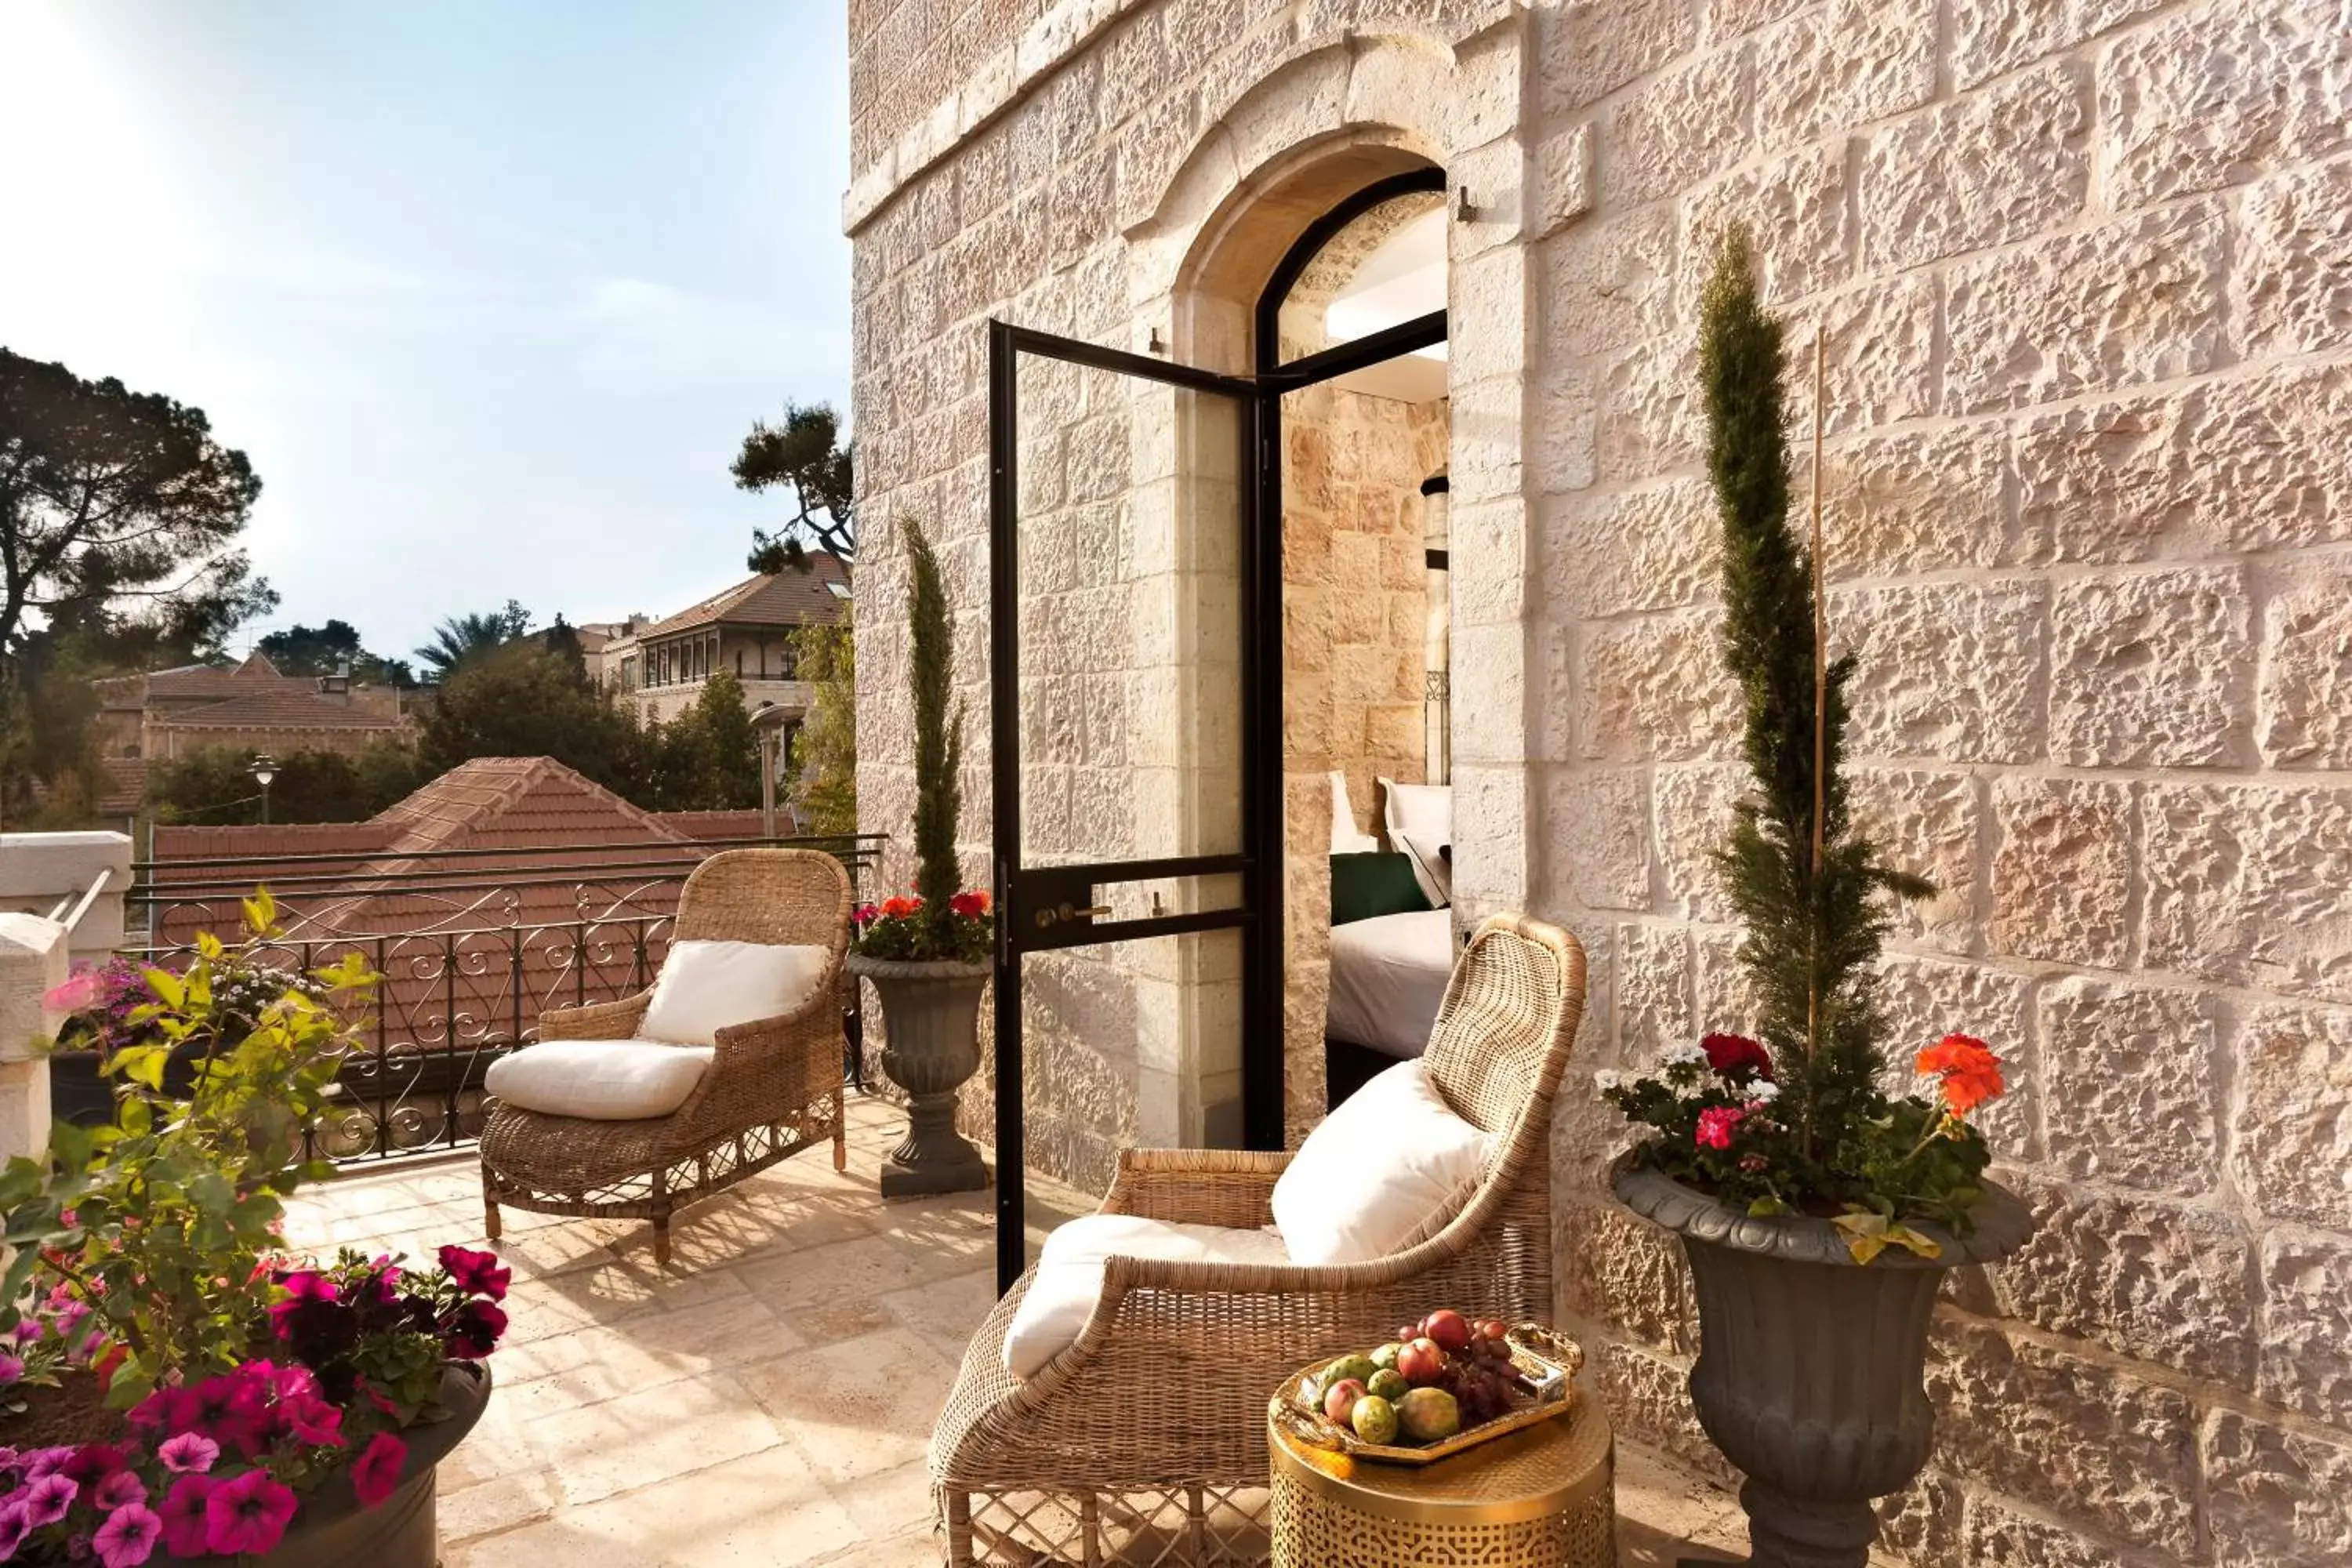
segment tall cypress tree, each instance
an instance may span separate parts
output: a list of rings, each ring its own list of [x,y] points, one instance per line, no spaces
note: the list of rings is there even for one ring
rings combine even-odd
[[[954,946],[946,931],[950,901],[960,888],[956,840],[961,812],[960,771],[962,733],[961,710],[950,720],[949,710],[953,681],[952,617],[933,547],[911,516],[899,523],[909,569],[909,660],[914,714],[917,797],[913,835],[918,863],[915,889],[923,901],[922,926],[933,955],[952,953]]]
[[[1784,421],[1782,324],[1759,305],[1746,233],[1736,229],[1724,239],[1702,305],[1700,355],[1709,425],[1707,459],[1723,525],[1724,654],[1745,700],[1745,757],[1752,774],[1753,791],[1738,805],[1730,838],[1717,857],[1746,929],[1740,957],[1763,1004],[1762,1034],[1783,1069],[1779,1113],[1795,1131],[1812,1177],[1839,1163],[1836,1148],[1854,1118],[1878,1109],[1881,1019],[1874,994],[1875,963],[1889,921],[1883,892],[1916,899],[1934,892],[1927,881],[1887,867],[1850,822],[1843,763],[1853,656],[1847,654],[1818,671],[1813,561],[1789,523],[1790,475]]]

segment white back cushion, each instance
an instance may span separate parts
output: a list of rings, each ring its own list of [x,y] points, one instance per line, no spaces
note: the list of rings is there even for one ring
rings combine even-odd
[[[1452,787],[1447,784],[1410,784],[1381,778],[1384,823],[1392,837],[1399,832],[1427,837],[1438,843],[1452,842]]]
[[[1097,1214],[1072,1219],[1048,1236],[1028,1289],[1006,1334],[1002,1358],[1008,1371],[1025,1381],[1078,1338],[1100,1297],[1108,1258],[1115,1255],[1174,1260],[1273,1264],[1286,1262],[1281,1238],[1273,1232],[1175,1223],[1125,1215]]]
[[[827,973],[829,950],[824,947],[767,944],[722,941],[677,941],[671,944],[637,1033],[644,1038],[681,1044],[713,1045],[718,1029],[794,1013],[813,996]]]
[[[667,1116],[684,1103],[715,1059],[715,1048],[636,1040],[554,1040],[539,1042],[492,1062],[483,1084],[487,1093],[519,1108],[546,1114],[613,1121],[630,1121]]]
[[[1389,1256],[1460,1206],[1484,1172],[1494,1141],[1448,1108],[1420,1059],[1401,1062],[1376,1076],[1329,1114],[1309,1136],[1275,1184],[1272,1214],[1291,1261],[1309,1266],[1354,1264]]]

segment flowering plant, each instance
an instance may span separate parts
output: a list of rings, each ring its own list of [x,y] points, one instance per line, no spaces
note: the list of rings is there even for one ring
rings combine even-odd
[[[860,905],[852,915],[856,931],[853,950],[865,956],[888,961],[952,959],[966,963],[985,963],[991,951],[994,920],[989,893],[979,889],[955,892],[948,901],[944,921],[927,921],[925,901],[919,897],[898,896]]]
[[[43,999],[47,1006],[69,1015],[57,1039],[58,1049],[94,1049],[103,1058],[124,1047],[153,1040],[152,1015],[142,1013],[160,999],[148,981],[148,966],[119,954],[100,965],[82,967]],[[271,1004],[291,990],[324,1005],[333,994],[328,984],[312,976],[226,952],[215,961],[208,977],[212,1012],[223,1026],[251,1030]]]
[[[1893,900],[1928,897],[1932,884],[1890,865],[1853,819],[1843,769],[1854,656],[1830,657],[1824,615],[1818,487],[1811,549],[1790,526],[1781,323],[1760,307],[1744,233],[1727,237],[1703,301],[1700,355],[1708,416],[1707,458],[1722,529],[1724,658],[1742,694],[1744,754],[1751,778],[1716,862],[1745,931],[1738,955],[1757,1005],[1760,1039],[1721,1034],[1669,1053],[1662,1073],[1604,1089],[1609,1100],[1653,1133],[1629,1157],[1762,1215],[1800,1212],[1831,1218],[1860,1263],[1895,1244],[1931,1257],[1941,1248],[1908,1222],[1926,1220],[1965,1234],[1990,1152],[1965,1115],[2002,1089],[2000,1064],[1982,1042],[1957,1034],[1918,1056],[1917,1066],[1940,1079],[1938,1098],[1888,1096],[1874,982]]]

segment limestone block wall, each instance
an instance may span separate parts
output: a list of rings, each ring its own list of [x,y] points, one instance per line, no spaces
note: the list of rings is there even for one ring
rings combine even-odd
[[[985,317],[1244,369],[1183,291],[1197,257],[1223,254],[1245,198],[1285,199],[1290,172],[1336,148],[1410,149],[1449,170],[1458,891],[1467,910],[1520,903],[1578,931],[1593,963],[1580,1068],[1647,1061],[1664,1042],[1743,1019],[1733,928],[1706,858],[1737,789],[1736,711],[1714,651],[1714,531],[1700,463],[1694,300],[1722,224],[1750,223],[1795,350],[1827,342],[1832,635],[1863,655],[1855,742],[1863,798],[1894,849],[1945,889],[1906,917],[1885,966],[1898,1046],[1966,1026],[2011,1057],[2021,1084],[1992,1121],[2007,1173],[2045,1219],[2029,1254],[1957,1285],[1937,1328],[1937,1465],[1891,1512],[1895,1545],[1916,1564],[2325,1564],[2352,1560],[2352,14],[2341,0],[862,0],[853,6],[855,414],[867,514],[916,510],[942,542],[975,725],[985,710]],[[1675,1257],[1608,1206],[1599,1174],[1622,1135],[1577,1078],[1556,1122],[1559,1297],[1626,1431],[1708,1463],[1681,1391],[1694,1331]],[[1142,1076],[1168,1005],[1189,984],[1179,963],[1144,961],[1055,982],[1072,1026],[1033,1046],[1031,1085],[1059,1121],[1029,1158],[1086,1180],[1157,1102]],[[1182,621],[1140,584],[1164,568],[1165,466],[1110,477],[1095,445],[1055,458],[1138,565],[1119,588],[1073,582],[1059,624],[1074,647],[1150,629],[1100,670],[1137,768],[1160,767],[1152,717]],[[861,566],[861,803],[869,826],[903,832],[909,807],[901,562],[880,529]],[[967,749],[966,876],[986,876],[988,748],[976,731]]]
[[[1695,302],[1712,237],[1730,218],[1752,223],[1796,353],[1827,341],[1829,623],[1855,651],[1859,792],[1887,843],[1944,890],[1906,915],[1885,968],[1898,1050],[1963,1026],[1997,1044],[2023,1081],[1992,1122],[2007,1175],[2042,1216],[2042,1237],[2015,1263],[1958,1282],[1940,1318],[1932,1382],[1942,1446],[1930,1479],[1889,1511],[1916,1563],[2315,1563],[2352,1562],[2352,13],[2332,0],[2204,5],[1627,0],[1539,12],[1544,146],[1590,158],[1593,207],[1539,245],[1540,597],[1545,695],[1537,903],[1582,934],[1596,962],[1589,1063],[1649,1061],[1662,1042],[1745,1019],[1729,912],[1707,858],[1738,784],[1735,703],[1714,647],[1715,560],[1693,366]],[[1701,1455],[1680,1385],[1693,1346],[1677,1259],[1600,1200],[1593,1179],[1611,1130],[1588,1111],[1560,1130],[1562,1287],[1614,1400],[1635,1426]]]

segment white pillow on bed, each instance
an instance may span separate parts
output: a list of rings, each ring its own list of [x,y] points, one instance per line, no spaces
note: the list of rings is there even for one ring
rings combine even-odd
[[[1347,1265],[1384,1258],[1460,1205],[1483,1174],[1493,1150],[1493,1139],[1452,1111],[1419,1058],[1401,1062],[1377,1075],[1327,1116],[1293,1157],[1271,1194],[1272,1214],[1291,1262],[1307,1266]]]
[[[1405,784],[1383,777],[1378,781],[1384,794],[1384,822],[1392,836],[1400,832],[1430,837],[1439,843],[1450,843],[1452,837],[1452,792],[1450,784]]]
[[[1332,805],[1331,854],[1360,853],[1375,851],[1379,847],[1376,837],[1360,832],[1357,828],[1344,771],[1334,770],[1329,773]]]

